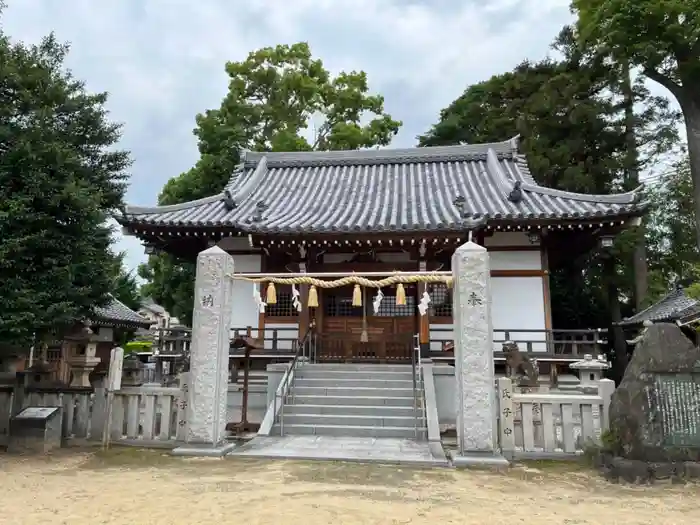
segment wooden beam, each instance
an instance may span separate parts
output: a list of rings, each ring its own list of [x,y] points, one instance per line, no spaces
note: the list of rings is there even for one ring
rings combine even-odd
[[[491,277],[544,277],[548,272],[543,269],[514,269],[510,270],[491,270]]]

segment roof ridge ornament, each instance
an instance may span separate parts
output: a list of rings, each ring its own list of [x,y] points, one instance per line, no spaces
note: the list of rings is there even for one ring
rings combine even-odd
[[[263,212],[268,209],[269,206],[262,200],[261,200],[256,203],[255,207],[255,211],[251,219],[251,222],[261,222],[264,220],[263,216]]]
[[[523,198],[522,181],[515,181],[512,189],[509,193],[507,198],[511,202],[516,204],[521,202]]]

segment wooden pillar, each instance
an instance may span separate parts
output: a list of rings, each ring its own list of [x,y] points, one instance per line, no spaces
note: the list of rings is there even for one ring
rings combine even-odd
[[[257,339],[263,348],[265,347],[265,332],[266,316],[264,311],[260,311],[258,316]],[[261,253],[261,262],[260,269],[261,273],[265,273],[267,270],[267,257],[265,253]],[[267,284],[263,282],[258,284],[259,288],[259,291],[262,301],[265,301]]]
[[[305,284],[299,286],[301,309],[299,319],[299,338],[300,340],[304,338],[309,329],[311,324],[310,309],[308,306],[309,285]],[[300,252],[299,272],[303,274],[308,271],[308,250],[300,246],[299,252]]]
[[[429,321],[430,317],[429,312],[422,316],[418,311],[419,321],[419,341],[421,358],[428,358],[430,355],[430,332]],[[421,247],[419,258],[419,271],[423,272],[427,270],[427,262],[425,259],[425,251],[423,247]],[[417,303],[421,300],[424,292],[428,291],[428,284],[423,282],[418,283],[417,291],[418,291]]]

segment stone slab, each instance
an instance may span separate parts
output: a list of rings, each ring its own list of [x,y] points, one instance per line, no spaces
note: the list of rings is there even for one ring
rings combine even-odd
[[[612,395],[609,410],[610,428],[617,450],[612,451],[626,459],[651,462],[662,462],[692,460],[700,460],[700,422],[697,416],[700,406],[700,352],[675,324],[659,323],[646,328],[637,343],[621,383]]]
[[[434,456],[428,442],[418,442],[406,439],[376,438],[352,438],[321,436],[290,436],[278,437],[258,436],[249,442],[235,449],[229,456],[233,456],[307,460],[324,460],[391,464],[436,467],[434,466],[446,467],[450,464],[442,453],[442,458]]]
[[[236,447],[236,443],[226,443],[216,447],[205,445],[198,446],[190,444],[175,448],[171,451],[171,455],[183,457],[223,457],[232,452]]]
[[[457,468],[491,469],[496,470],[500,470],[509,468],[510,464],[508,460],[501,455],[490,453],[481,453],[476,452],[472,453],[455,453],[451,455],[452,464]]]

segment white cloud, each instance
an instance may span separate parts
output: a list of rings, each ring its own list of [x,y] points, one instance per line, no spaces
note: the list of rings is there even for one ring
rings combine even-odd
[[[368,73],[372,90],[385,95],[387,111],[405,123],[395,145],[413,145],[416,137],[437,120],[439,110],[456,98],[466,86],[507,70],[526,58],[537,59],[547,55],[549,44],[562,25],[570,21],[569,0],[493,0],[488,2],[447,0],[252,0],[234,3],[224,0],[123,0],[119,2],[97,2],[93,0],[11,0],[2,22],[4,30],[14,38],[34,43],[50,31],[73,44],[67,65],[94,90],[110,91],[109,107],[114,119],[126,123],[122,145],[133,153],[134,161],[129,201],[135,204],[153,204],[164,182],[192,166],[197,157],[196,142],[191,133],[196,113],[218,105],[228,86],[223,68],[226,61],[243,59],[252,49],[305,40],[331,71],[362,69]],[[139,242],[130,238],[119,240],[119,249],[128,251],[132,268],[145,258]]]

